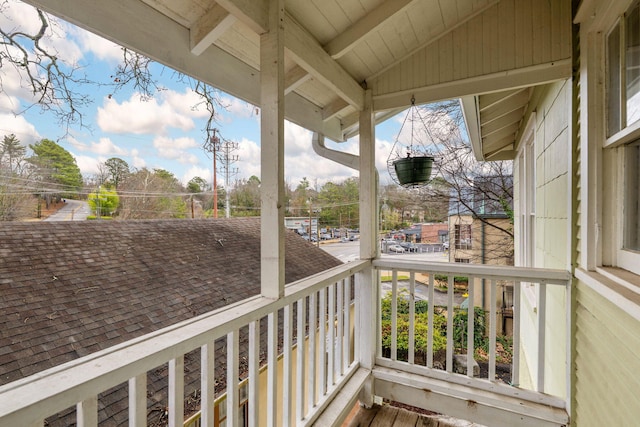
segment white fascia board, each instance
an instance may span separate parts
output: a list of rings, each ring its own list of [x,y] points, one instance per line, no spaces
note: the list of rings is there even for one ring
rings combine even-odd
[[[460,98],[460,102],[465,123],[474,155],[477,161],[481,161],[485,160],[483,151],[482,150],[482,141],[480,131],[480,125],[478,103],[478,96],[468,96]]]

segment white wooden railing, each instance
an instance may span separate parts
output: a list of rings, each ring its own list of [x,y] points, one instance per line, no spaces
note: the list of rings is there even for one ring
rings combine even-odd
[[[562,409],[561,402],[543,394],[545,370],[545,287],[555,285],[570,291],[570,274],[564,271],[378,259],[349,263],[288,285],[283,298],[275,301],[258,296],[39,373],[0,387],[0,426],[44,426],[45,419],[75,405],[78,426],[97,426],[100,393],[124,383],[128,384],[129,426],[144,426],[147,422],[147,373],[162,366],[168,366],[168,388],[167,425],[179,427],[184,423],[184,401],[185,355],[193,351],[200,352],[201,411],[188,422],[210,427],[224,420],[225,426],[237,426],[245,416],[249,425],[310,425],[335,409],[332,405],[348,406],[364,383],[371,378],[383,386],[399,379],[398,372],[464,386],[475,385],[480,390],[501,393],[500,387],[496,387],[497,286],[507,284],[513,286],[513,342],[512,383],[517,384],[520,356],[520,293],[523,286],[538,286],[537,315],[537,379],[530,397],[540,404]],[[488,307],[488,373],[486,378],[475,378],[472,367],[474,352],[474,303],[467,308],[466,343],[467,366],[464,375],[453,372],[454,342],[454,279],[457,275],[469,278],[468,298],[473,301],[481,280],[490,289]],[[383,275],[390,275],[390,346],[384,353],[379,340],[373,368],[362,367],[358,360],[370,360],[358,347],[368,340],[377,324],[379,338],[382,312],[380,304],[372,322],[358,320],[358,306],[365,308],[385,296],[382,292],[371,292],[377,285],[363,280],[356,286],[353,276],[371,277],[371,267]],[[428,303],[425,362],[416,360],[415,338],[420,334],[415,321],[417,286],[427,291],[427,301],[434,301],[436,275],[444,276],[447,287],[444,308]],[[238,382],[226,381],[226,390],[216,390],[215,361],[215,340],[224,340],[226,349],[225,378],[245,378],[246,393],[240,396]],[[408,289],[408,346],[406,357],[398,353],[398,310],[403,286]],[[446,338],[445,362],[439,366],[434,357],[435,336],[443,332]],[[444,331],[434,329],[435,309],[447,312]],[[261,379],[261,365],[260,354],[266,354],[266,379]],[[551,425],[561,425],[567,417],[561,412],[552,419]],[[462,396],[467,401],[478,401],[477,397],[464,388]],[[519,389],[509,397],[527,398],[526,390]],[[246,369],[240,369],[240,351],[247,357]],[[240,345],[240,337],[247,331],[249,343]],[[266,324],[267,338],[261,340],[261,324]],[[261,399],[259,387],[261,380],[267,391]],[[238,408],[246,402],[246,412],[240,417]],[[516,414],[520,404],[516,401],[509,410]],[[406,285],[397,278],[408,274]],[[444,385],[445,394],[450,395],[452,388]],[[417,277],[426,281],[426,286],[419,285]],[[217,401],[222,410],[213,411]],[[505,384],[504,389],[516,389]]]
[[[199,423],[204,426],[214,426],[215,376],[215,340],[226,339],[226,379],[238,378],[242,375],[248,378],[248,420],[250,425],[257,425],[262,413],[268,425],[307,425],[313,423],[358,368],[352,344],[359,334],[351,318],[351,307],[358,302],[353,275],[371,266],[369,261],[358,261],[329,270],[286,286],[284,298],[275,301],[258,296],[53,368],[0,387],[0,426],[44,426],[44,419],[75,405],[78,426],[96,426],[98,422],[98,394],[128,381],[129,426],[144,426],[147,422],[147,372],[168,363],[168,426],[182,426],[184,419],[184,355],[200,348],[201,360],[201,411]],[[279,385],[277,369],[268,369],[266,400],[260,398],[260,322],[267,318],[267,367],[278,366],[278,357],[282,358],[282,380]],[[226,426],[238,426],[239,391],[237,382],[227,380],[226,399]],[[241,373],[239,368],[240,332],[248,328],[248,370]],[[291,361],[296,351],[296,365]],[[266,410],[261,411],[260,405],[266,405]]]
[[[497,292],[498,287],[513,287],[512,305],[513,321],[511,377],[503,391],[510,385],[519,386],[520,366],[520,339],[521,292],[525,287],[535,292],[537,334],[533,348],[537,348],[536,367],[536,378],[532,388],[533,392],[544,393],[545,376],[546,310],[547,286],[556,286],[566,291],[566,326],[570,320],[570,272],[558,270],[446,263],[400,261],[383,258],[373,262],[381,276],[391,277],[386,286],[380,281],[380,298],[390,300],[390,322],[385,333],[390,333],[390,348],[382,348],[383,331],[379,330],[378,354],[376,365],[412,372],[466,385],[473,384],[485,389],[490,382],[492,391],[499,390],[496,385],[496,368],[498,328],[497,315],[503,307],[497,304],[501,299]],[[488,325],[485,338],[488,342],[488,374],[483,378],[475,378],[473,367],[475,350],[474,321],[476,317],[473,302],[477,292],[488,286],[488,297],[484,309]],[[454,313],[461,308],[454,301],[454,281],[456,277],[466,278],[468,283],[468,303],[466,309],[466,338],[462,344],[456,346],[456,329],[454,323]],[[428,302],[428,317],[425,358],[418,363],[415,356],[418,352],[415,343],[418,335],[416,317],[417,286],[421,286]],[[407,352],[399,355],[398,347],[399,323],[406,320],[398,314],[399,306],[408,303]],[[465,375],[454,374],[454,352],[463,350],[466,357]],[[444,360],[439,362],[434,359],[436,345],[434,336],[444,336],[446,342]],[[433,303],[438,282],[446,288],[446,297],[443,304]],[[447,324],[438,329],[434,320],[435,309],[442,311]],[[417,276],[424,282],[417,285]],[[520,389],[517,395],[525,396]],[[565,348],[559,354],[566,354]]]

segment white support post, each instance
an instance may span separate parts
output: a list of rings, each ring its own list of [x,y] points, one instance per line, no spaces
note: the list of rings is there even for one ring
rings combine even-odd
[[[182,427],[184,420],[184,354],[178,357],[169,361],[169,397],[168,401],[169,405],[169,417],[168,421],[169,427]]]
[[[284,69],[284,0],[268,0],[269,30],[260,36],[261,114],[261,284],[261,293],[264,297],[278,299],[284,295],[284,206]]]
[[[377,178],[375,164],[375,131],[373,117],[373,107],[372,90],[365,90],[364,109],[360,112],[359,119],[360,136],[359,141],[359,157],[360,161],[359,170],[359,206],[361,239],[360,244],[360,258],[369,260],[378,257],[379,249],[377,233]],[[378,346],[379,304],[378,298],[379,292],[379,286],[377,280],[377,273],[373,268],[369,268],[356,275],[356,284],[358,299],[357,310],[358,350],[359,364],[366,369],[373,369]],[[373,404],[374,392],[372,378],[365,383],[360,397],[363,405],[369,407]]]
[[[147,372],[144,373],[132,378],[128,380],[129,394],[128,398],[129,400],[129,427],[142,427],[147,425]]]
[[[226,400],[227,410],[227,416],[226,427],[239,427],[239,380],[239,331],[235,330],[227,334],[227,376],[226,380],[227,386],[227,395]]]
[[[97,427],[98,423],[97,410],[97,402],[98,404],[97,396],[92,396],[76,404],[77,410],[77,427]]]
[[[260,401],[259,362],[260,340],[260,319],[249,323],[249,380],[248,411],[249,409],[248,423],[249,427],[258,427],[259,423]]]

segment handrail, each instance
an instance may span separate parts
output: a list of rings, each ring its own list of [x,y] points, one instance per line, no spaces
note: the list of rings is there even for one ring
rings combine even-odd
[[[370,266],[370,261],[357,261],[330,269],[290,284],[285,289],[285,296],[278,300],[256,296],[197,317],[176,324],[160,330],[10,383],[0,387],[0,420],[2,425],[30,425],[40,422],[46,417],[73,405],[156,367],[225,336],[243,326],[260,319],[328,286],[332,283],[354,274]]]
[[[566,270],[535,268],[473,264],[432,262],[401,260],[393,260],[385,258],[381,258],[373,261],[373,266],[378,269],[395,269],[408,272],[415,272],[428,271],[441,274],[454,274],[454,275],[482,277],[488,279],[503,279],[505,276],[512,280],[518,281],[544,283],[562,285],[568,285],[572,278],[571,273]]]

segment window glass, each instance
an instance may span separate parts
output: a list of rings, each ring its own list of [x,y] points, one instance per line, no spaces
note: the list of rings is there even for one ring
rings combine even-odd
[[[471,224],[455,224],[455,249],[472,249],[471,232]]]
[[[640,188],[640,141],[637,141],[625,147],[626,166],[625,164],[625,190],[626,194],[624,218],[625,218],[624,248],[637,251],[640,251]]]
[[[608,135],[610,136],[621,130],[621,114],[620,103],[621,99],[620,86],[620,70],[621,66],[620,59],[620,28],[619,23],[611,32],[607,38],[607,49],[608,67],[607,80],[608,88],[607,92],[608,112]]]
[[[625,23],[625,44],[626,50],[625,54],[626,84],[626,126],[629,126],[640,119],[640,6],[638,2],[635,2],[627,12]]]

